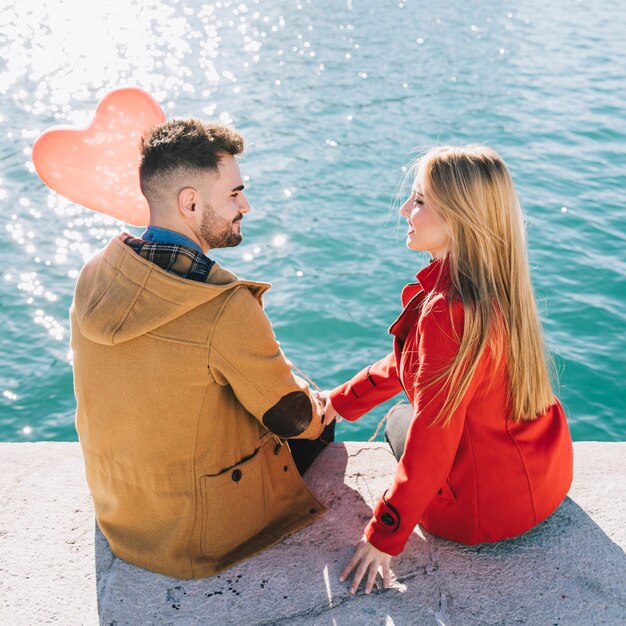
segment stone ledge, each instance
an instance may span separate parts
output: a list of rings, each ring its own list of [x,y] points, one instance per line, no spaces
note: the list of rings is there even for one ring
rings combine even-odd
[[[93,508],[85,485],[80,449],[77,443],[0,444],[0,624],[123,624],[344,625],[355,624],[456,626],[463,624],[626,624],[626,526],[622,518],[626,497],[626,443],[582,443],[575,443],[575,480],[568,498],[552,517],[521,537],[499,543],[466,548],[416,530],[403,554],[391,562],[397,579],[389,591],[351,596],[338,578],[379,494],[387,487],[396,464],[386,444],[374,443],[332,444],[307,473],[307,482],[330,508],[325,518],[255,558],[216,577],[202,580],[178,580],[143,571],[113,556],[99,531],[94,535]]]

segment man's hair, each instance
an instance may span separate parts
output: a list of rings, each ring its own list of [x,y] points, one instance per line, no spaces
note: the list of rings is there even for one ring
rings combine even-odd
[[[243,137],[234,130],[224,125],[204,122],[194,119],[172,119],[150,129],[143,137],[141,143],[141,157],[139,171],[142,192],[148,197],[152,186],[149,182],[178,171],[217,171],[221,157],[225,154],[235,156],[243,152],[244,144]]]

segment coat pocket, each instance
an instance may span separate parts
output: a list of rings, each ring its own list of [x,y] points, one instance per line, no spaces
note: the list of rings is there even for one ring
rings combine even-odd
[[[449,480],[446,480],[442,486],[438,491],[437,495],[440,499],[452,502],[456,502],[456,497],[449,483]]]
[[[202,526],[202,551],[208,558],[219,559],[247,541],[263,530],[267,523],[265,476],[263,457],[260,450],[252,458],[240,463],[217,475],[200,477],[203,521]]]

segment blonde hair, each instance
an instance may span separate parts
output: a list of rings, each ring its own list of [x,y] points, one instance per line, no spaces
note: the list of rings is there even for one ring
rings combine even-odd
[[[492,149],[482,146],[457,147],[443,146],[429,151],[414,164],[412,171],[421,177],[423,194],[445,225],[450,238],[448,257],[451,279],[449,300],[460,299],[464,306],[464,327],[457,354],[450,366],[426,386],[436,385],[447,392],[443,405],[434,421],[446,426],[466,393],[481,357],[487,348],[496,366],[506,354],[510,418],[516,421],[533,420],[545,411],[554,400],[543,341],[541,325],[531,283],[523,218],[521,209],[510,173],[501,157]]]

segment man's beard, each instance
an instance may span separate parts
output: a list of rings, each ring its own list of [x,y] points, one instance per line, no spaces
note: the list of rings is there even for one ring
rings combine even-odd
[[[229,221],[217,216],[213,208],[207,204],[201,223],[200,234],[207,246],[212,249],[217,248],[234,247],[240,244],[243,238],[240,230],[238,232],[234,230],[234,224],[242,218],[241,212],[234,221]]]

